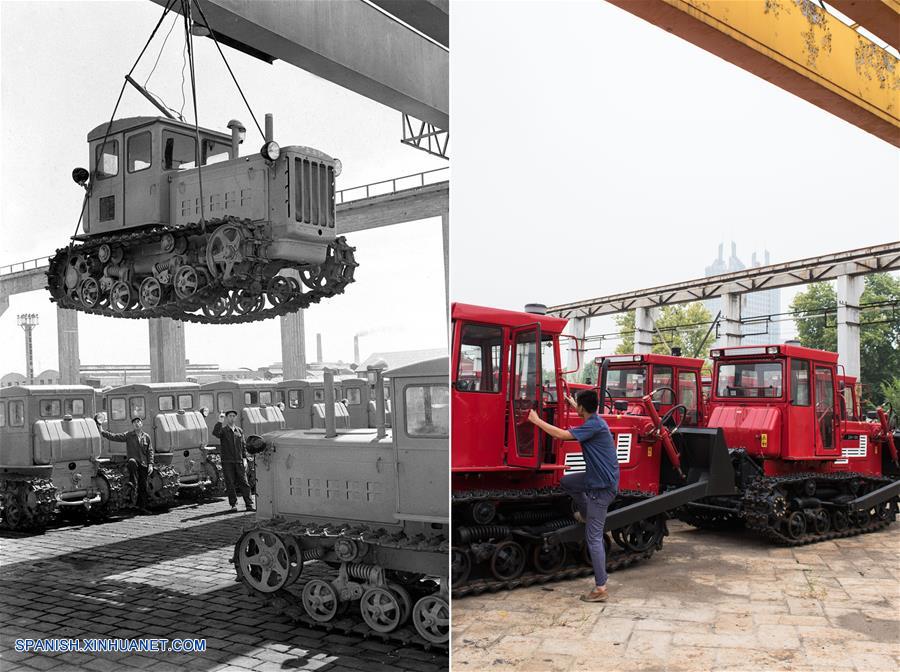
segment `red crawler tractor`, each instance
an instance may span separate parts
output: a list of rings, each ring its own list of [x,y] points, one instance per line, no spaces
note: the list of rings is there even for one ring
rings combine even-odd
[[[575,418],[567,412],[563,395],[570,390],[561,366],[561,342],[566,320],[543,315],[485,308],[457,303],[453,305],[452,404],[452,494],[453,516],[452,579],[454,597],[591,573],[590,561],[583,544],[583,527],[573,520],[570,501],[558,487],[564,471],[583,468],[577,441],[560,442],[542,434],[526,418],[533,407],[549,422],[566,428]],[[615,437],[621,474],[619,495],[612,506],[606,523],[616,547],[608,549],[608,569],[619,569],[660,550],[666,530],[666,513],[701,497],[734,493],[731,467],[721,431],[686,426],[701,421],[702,401],[699,392],[699,360],[669,358],[669,385],[651,373],[655,365],[662,374],[666,361],[629,357],[627,362],[602,361],[600,386],[604,401],[603,414]],[[606,391],[607,379],[632,385],[633,396]],[[639,389],[630,369],[651,367]],[[692,374],[692,392],[688,393],[688,373]]]
[[[712,351],[714,366],[707,426],[722,430],[732,456],[737,492],[689,503],[678,516],[699,527],[718,528],[744,525],[779,543],[795,545],[869,532],[885,527],[895,519],[900,488],[897,446],[900,435],[882,408],[865,420],[860,413],[853,378],[838,375],[837,354],[788,344],[780,345],[731,347]]]

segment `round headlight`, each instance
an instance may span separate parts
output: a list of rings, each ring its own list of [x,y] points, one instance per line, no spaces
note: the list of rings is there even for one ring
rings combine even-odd
[[[340,175],[342,171],[342,162],[338,159],[334,159],[334,176],[336,177],[340,176]]]
[[[280,155],[280,147],[276,142],[271,141],[264,144],[261,151],[263,158],[273,161],[277,160]]]

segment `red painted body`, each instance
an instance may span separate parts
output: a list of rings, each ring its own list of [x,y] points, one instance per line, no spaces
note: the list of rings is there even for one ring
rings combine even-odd
[[[762,461],[765,474],[774,475],[811,472],[822,473],[852,472],[877,476],[882,475],[882,452],[891,446],[891,432],[880,423],[867,421],[860,415],[855,378],[838,375],[837,354],[793,345],[745,346],[712,350],[715,363],[710,395],[708,426],[723,429],[729,449],[745,449],[749,455]]]

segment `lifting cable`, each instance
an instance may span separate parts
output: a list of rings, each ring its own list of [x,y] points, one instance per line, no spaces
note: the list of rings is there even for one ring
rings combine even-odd
[[[185,38],[187,46],[192,98],[195,121],[194,120],[195,140],[195,162],[198,172],[198,181],[200,204],[200,224],[201,232],[205,234],[205,208],[202,179],[202,148],[199,130],[199,121],[197,105],[194,49],[193,47],[193,35],[191,31],[191,0],[181,0],[185,31]]]

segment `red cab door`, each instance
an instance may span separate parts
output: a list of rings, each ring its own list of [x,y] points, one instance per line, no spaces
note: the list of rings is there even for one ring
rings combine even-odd
[[[539,429],[528,420],[529,413],[532,409],[540,414],[541,410],[541,334],[539,325],[531,325],[511,331],[511,374],[509,380],[509,423],[507,463],[512,466],[534,468],[538,466],[540,451]]]

